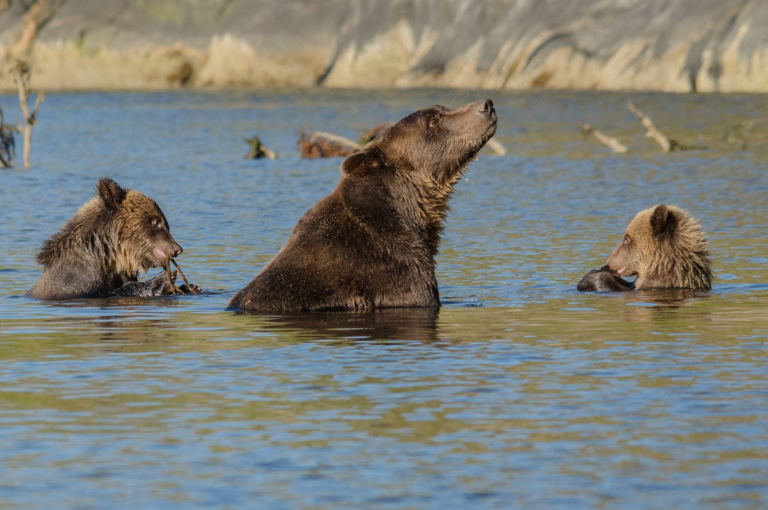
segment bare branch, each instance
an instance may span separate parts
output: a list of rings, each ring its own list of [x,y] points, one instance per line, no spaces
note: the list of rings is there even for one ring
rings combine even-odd
[[[488,147],[496,154],[500,156],[505,156],[507,153],[507,149],[499,142],[492,137],[487,143]]]
[[[580,123],[584,137],[588,137],[590,134],[594,135],[597,140],[617,153],[627,153],[628,148],[617,140],[618,139],[609,136],[593,128],[588,124]]]
[[[359,150],[363,147],[359,144],[341,136],[326,132],[317,131],[311,134],[310,137],[313,141],[318,137],[322,138],[342,144],[350,147],[356,150]]]
[[[44,91],[40,91],[37,95],[34,109],[29,119],[29,123],[33,126],[36,124],[37,116],[40,104],[45,100],[45,95]]]
[[[628,107],[635,115],[646,129],[646,137],[654,139],[661,147],[664,152],[670,152],[673,148],[673,146],[678,146],[680,145],[671,140],[655,127],[652,120],[644,114],[630,101],[628,103]]]

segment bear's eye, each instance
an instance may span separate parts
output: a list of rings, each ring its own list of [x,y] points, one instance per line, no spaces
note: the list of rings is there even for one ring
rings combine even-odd
[[[153,228],[157,228],[161,227],[162,222],[161,221],[159,218],[153,218],[151,221],[151,225]]]

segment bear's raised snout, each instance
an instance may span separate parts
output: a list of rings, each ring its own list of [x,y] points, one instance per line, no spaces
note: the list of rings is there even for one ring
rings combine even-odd
[[[483,114],[489,116],[493,116],[495,113],[494,105],[491,99],[487,99],[481,102],[478,109],[478,113]]]
[[[181,246],[175,243],[172,249],[173,251],[171,257],[173,258],[177,257],[184,252]]]

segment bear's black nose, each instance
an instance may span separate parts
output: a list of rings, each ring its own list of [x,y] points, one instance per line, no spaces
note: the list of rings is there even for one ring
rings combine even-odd
[[[180,245],[176,245],[173,252],[172,258],[178,257],[183,251],[182,247]]]
[[[486,115],[490,115],[493,111],[494,104],[493,104],[492,100],[488,99],[484,101],[483,101],[479,107],[478,109],[478,113],[484,114]]]

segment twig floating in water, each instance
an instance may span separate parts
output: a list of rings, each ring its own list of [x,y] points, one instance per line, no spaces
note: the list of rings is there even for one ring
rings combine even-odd
[[[609,136],[593,128],[590,124],[579,123],[582,133],[586,139],[590,134],[594,135],[597,140],[617,153],[627,153],[628,148],[617,140],[618,139]]]
[[[180,275],[187,286],[187,288],[191,291],[193,295],[197,295],[197,293],[194,288],[194,286],[189,283],[179,266],[173,258],[170,258],[170,261],[173,263],[177,270],[179,275]]]

